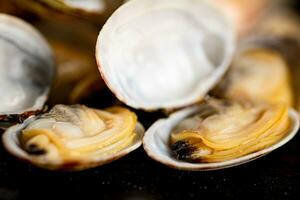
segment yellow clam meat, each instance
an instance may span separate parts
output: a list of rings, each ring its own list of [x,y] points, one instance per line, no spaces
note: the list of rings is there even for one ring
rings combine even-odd
[[[202,105],[198,113],[183,120],[173,130],[170,138],[171,148],[177,159],[193,162],[200,162],[205,163],[220,162],[237,158],[266,148],[274,144],[283,138],[291,130],[291,122],[288,113],[288,107],[284,104],[274,104],[245,101],[240,101],[220,100],[210,99],[207,103]]]
[[[300,19],[298,15],[290,10],[285,10],[280,7],[279,10],[275,10],[268,15],[262,22],[258,29],[257,28],[256,38],[258,38],[263,45],[267,45],[273,49],[280,52],[285,57],[288,62],[291,73],[291,78],[293,87],[294,103],[294,107],[300,112],[300,82],[299,78],[300,72],[300,61],[299,57],[300,43]]]
[[[245,50],[237,56],[223,80],[219,83],[214,92],[215,95],[222,98],[233,99],[239,99],[262,100],[273,103],[283,103],[289,106],[292,106],[293,102],[292,86],[290,80],[290,73],[284,58],[278,53],[270,49],[264,48],[251,48]]]
[[[141,143],[141,135],[143,131],[141,127],[137,128],[138,124],[136,115],[127,109],[119,107],[114,107],[103,110],[92,109],[81,105],[75,105],[69,106],[61,105],[57,105],[49,112],[40,116],[36,119],[32,121],[24,128],[19,133],[19,146],[26,154],[26,158],[32,163],[44,168],[51,169],[80,170],[101,165],[116,159],[128,153],[138,147]],[[11,153],[17,152],[12,146],[8,137],[4,137],[4,144]],[[6,134],[15,134],[13,132]]]

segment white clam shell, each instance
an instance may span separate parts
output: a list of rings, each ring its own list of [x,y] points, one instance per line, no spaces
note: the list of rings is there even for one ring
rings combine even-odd
[[[292,122],[291,128],[289,133],[282,139],[275,144],[269,147],[259,151],[249,154],[245,156],[230,160],[222,162],[210,163],[191,163],[184,161],[177,160],[172,154],[169,145],[170,134],[175,126],[184,119],[191,115],[195,114],[199,110],[199,106],[195,106],[180,111],[173,114],[167,119],[161,119],[154,123],[146,132],[143,141],[143,146],[147,154],[153,159],[172,168],[181,169],[179,170],[201,171],[216,170],[220,169],[227,168],[239,165],[249,162],[265,155],[289,142],[297,133],[299,128],[299,124],[300,120],[299,115],[295,110],[291,109],[289,111],[289,116]]]
[[[220,79],[230,64],[235,47],[235,35],[234,30],[224,14],[208,2],[203,0],[131,0],[120,7],[108,20],[100,32],[96,47],[96,59],[103,78],[108,86],[121,101],[134,108],[149,110],[175,108],[192,104],[202,99],[207,93]]]
[[[44,168],[58,170],[64,170],[71,171],[82,170],[103,165],[109,163],[122,157],[139,148],[142,144],[142,140],[145,131],[143,126],[139,122],[136,127],[137,138],[133,144],[112,155],[107,156],[103,156],[90,160],[84,160],[81,162],[76,163],[76,165],[72,166],[57,165],[56,163],[46,163],[43,165],[36,163],[35,164],[39,165]],[[7,151],[19,159],[23,160],[29,163],[34,163],[32,156],[25,151],[21,146],[19,138],[22,130],[29,124],[37,118],[35,117],[30,117],[21,124],[15,125],[9,128],[3,133],[2,137],[2,141],[4,146]]]
[[[0,14],[0,116],[11,115],[16,115],[34,111],[41,110],[46,102],[52,81],[53,81],[55,68],[51,49],[42,35],[30,25],[24,21],[15,17],[4,14]]]

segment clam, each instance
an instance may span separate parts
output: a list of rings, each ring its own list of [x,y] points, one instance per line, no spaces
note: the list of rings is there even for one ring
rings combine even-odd
[[[207,170],[215,170],[234,166],[248,162],[260,157],[278,148],[286,143],[294,137],[299,128],[299,116],[293,109],[289,109],[285,104],[272,104],[260,102],[225,100],[219,100],[211,99],[201,105],[188,108],[172,114],[169,118],[159,120],[147,131],[143,140],[144,148],[148,155],[155,160],[171,167],[183,170],[192,170],[196,171]]]
[[[134,108],[147,110],[188,108],[177,111],[167,118],[158,120],[146,131],[143,141],[143,145],[146,152],[151,158],[174,168],[189,170],[210,170],[228,167],[244,163],[264,155],[281,146],[294,137],[299,127],[299,116],[294,110],[290,109],[291,99],[289,77],[284,59],[272,51],[256,49],[247,51],[240,55],[238,66],[247,67],[256,64],[255,73],[262,71],[258,78],[251,76],[245,84],[241,85],[243,93],[237,92],[239,86],[236,80],[231,90],[222,90],[224,97],[231,92],[242,98],[234,98],[232,94],[227,100],[208,99],[207,93],[220,82],[223,76],[229,68],[235,48],[235,33],[238,32],[227,17],[224,11],[217,8],[215,4],[207,1],[198,0],[131,0],[116,10],[103,27],[99,35],[96,48],[96,57],[100,73],[108,86],[118,98],[126,104]],[[259,90],[255,93],[257,85],[263,75],[269,73],[269,69],[279,74],[279,84],[272,82],[268,86],[269,91],[266,96]],[[274,91],[278,95],[276,99],[271,101]],[[190,106],[201,101],[205,101],[201,105]],[[275,66],[267,67],[270,63]],[[238,74],[237,80],[241,80]],[[220,84],[224,86],[229,84]]]
[[[54,63],[51,50],[44,38],[40,34],[40,33],[27,23],[18,18],[3,14],[0,14],[0,93],[0,122],[10,122],[15,119],[17,120],[21,117],[26,117],[31,114],[38,112],[42,110],[47,99],[49,91],[54,75]]]
[[[67,105],[56,105],[47,113],[27,119],[24,123],[10,127],[3,135],[3,143],[5,148],[12,154],[21,159],[43,168],[54,170],[81,170],[106,164],[123,156],[134,150],[140,146],[144,131],[143,127],[137,121],[137,116],[132,112],[127,109],[120,107],[114,107],[103,110],[94,109],[79,105],[65,106]]]
[[[218,96],[222,100],[209,99],[201,105],[179,111],[173,114],[167,119],[158,120],[146,133],[143,141],[145,150],[150,157],[171,167],[186,170],[215,170],[234,166],[248,162],[267,154],[283,145],[292,139],[296,134],[299,128],[299,117],[297,112],[290,108],[293,104],[293,98],[290,81],[290,76],[287,64],[284,57],[276,51],[266,48],[253,46],[241,50],[237,55],[231,67],[223,79],[220,81],[213,94]]]
[[[226,16],[211,3],[201,0],[150,0],[132,0],[119,7],[108,20],[100,32],[96,47],[96,56],[100,72],[107,85],[119,99],[128,105],[135,108],[149,110],[180,108],[202,100],[204,96],[221,78],[227,70],[232,58],[235,47],[235,32]]]
[[[293,106],[293,96],[289,69],[285,59],[280,53],[268,48],[258,47],[251,47],[243,50],[239,53],[234,60],[232,65],[226,75],[217,86],[214,92],[215,95],[222,98],[233,99],[249,99],[256,100],[258,99],[275,103],[283,103],[289,106]]]
[[[61,10],[70,11],[74,10],[91,13],[103,13],[107,11],[107,9],[111,9],[111,8],[121,4],[124,1],[120,0],[112,0],[114,1],[108,0],[43,0],[41,1],[53,8]]]
[[[300,65],[299,53],[300,47],[300,19],[298,15],[289,10],[282,10],[282,7],[280,11],[276,10],[274,11],[265,18],[261,24],[257,29],[256,33],[253,37],[254,40],[261,45],[272,49],[280,53],[285,58],[288,63],[289,70],[291,71],[291,80],[293,88],[294,104],[293,106],[300,112],[300,81],[299,83]]]
[[[75,17],[93,22],[100,24],[119,6],[123,3],[123,0],[37,0],[39,1],[33,0],[25,0],[27,1],[19,0],[14,0],[20,7],[26,10],[31,11],[37,14],[50,19],[56,18],[62,20],[60,19],[67,20],[74,20],[74,16]]]

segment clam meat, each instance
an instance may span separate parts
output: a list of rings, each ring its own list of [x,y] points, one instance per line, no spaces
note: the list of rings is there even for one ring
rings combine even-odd
[[[230,99],[240,99],[263,100],[274,103],[283,103],[289,106],[293,106],[293,96],[289,69],[284,57],[277,52],[271,49],[259,47],[252,47],[241,51],[237,56],[229,70],[221,82],[217,86],[214,92],[218,97]]]
[[[3,137],[4,145],[8,151],[17,157],[28,161],[40,167],[55,170],[55,169],[66,170],[80,170],[105,164],[125,155],[137,148],[141,145],[141,139],[143,135],[143,128],[137,121],[137,116],[132,112],[127,109],[119,107],[114,107],[103,110],[92,109],[81,105],[75,105],[69,106],[61,105],[57,105],[48,112],[37,117],[28,119],[22,124],[10,128],[4,133]]]
[[[211,100],[199,110],[199,112],[185,119],[175,127],[171,135],[171,148],[177,158],[193,162],[219,162],[236,158],[255,152],[270,146],[285,136],[289,131],[291,127],[291,122],[288,116],[288,107],[281,104],[272,105],[266,104],[257,104],[252,105],[248,102],[238,103],[236,102]]]
[[[283,55],[287,61],[289,69],[291,73],[291,80],[293,88],[294,104],[293,106],[300,112],[300,78],[299,80],[300,72],[300,61],[299,57],[300,45],[300,20],[299,16],[295,13],[289,10],[282,10],[282,7],[280,7],[280,12],[279,10],[275,10],[268,15],[257,29],[257,32],[253,38],[259,42],[255,42],[273,49]]]

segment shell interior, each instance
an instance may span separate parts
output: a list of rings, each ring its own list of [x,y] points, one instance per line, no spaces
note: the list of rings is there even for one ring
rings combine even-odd
[[[0,14],[0,115],[6,115],[21,114],[25,112],[39,110],[42,108],[47,98],[51,83],[54,76],[54,63],[51,50],[44,38],[32,27],[21,20],[11,16],[3,14]]]
[[[162,108],[171,108],[189,105],[203,98],[208,91],[215,85],[228,68],[234,51],[235,41],[234,30],[221,11],[205,1],[183,0],[132,0],[119,8],[108,20],[99,34],[96,50],[96,56],[100,72],[109,87],[121,101],[132,107],[150,110]]]

